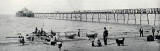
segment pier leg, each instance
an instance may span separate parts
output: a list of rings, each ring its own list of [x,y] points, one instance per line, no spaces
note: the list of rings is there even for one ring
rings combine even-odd
[[[101,20],[101,18],[102,14],[100,12],[99,19],[99,23]]]
[[[134,13],[135,23],[136,25],[136,15]]]
[[[82,14],[80,12],[80,21],[82,21]]]
[[[156,19],[156,12],[155,14],[154,25],[155,27]]]
[[[147,18],[148,24],[149,26],[149,21],[148,14],[147,12]]]
[[[106,23],[108,19],[107,20],[107,16],[109,15],[105,14],[106,18]]]
[[[100,22],[99,16],[99,12],[98,15],[98,22]]]
[[[110,19],[109,16],[110,18],[110,16],[108,12],[108,23]]]
[[[118,13],[117,16],[117,24],[118,22],[119,19],[118,18]]]
[[[59,14],[59,19],[61,19],[61,14]]]
[[[68,14],[66,14],[66,19],[68,19]]]
[[[63,20],[65,16],[63,15],[65,14],[62,14]]]
[[[140,26],[141,24],[141,18],[142,14],[140,14]]]
[[[72,19],[72,12],[71,14],[71,21]]]
[[[75,20],[77,20],[77,15],[75,13]]]
[[[86,22],[87,20],[87,12],[86,14]]]
[[[57,14],[55,14],[55,20],[57,18]]]
[[[129,21],[129,15],[128,13],[128,16],[127,25]]]
[[[114,19],[116,23],[115,13],[114,14]]]
[[[94,19],[94,12],[92,15],[92,23]]]
[[[124,20],[124,24],[125,22],[125,15],[123,13]]]

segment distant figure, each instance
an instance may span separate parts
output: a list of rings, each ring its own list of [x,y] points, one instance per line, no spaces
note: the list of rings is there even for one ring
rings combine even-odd
[[[102,44],[99,38],[95,38],[92,42],[92,47],[101,47],[102,45]],[[95,42],[96,42],[96,43],[95,44]]]
[[[41,29],[40,32],[41,37],[42,36],[44,32],[42,27]]]
[[[57,43],[59,50],[60,51],[61,51],[62,43],[64,42],[61,41],[59,42],[57,42]]]
[[[140,34],[140,37],[143,37],[143,28],[141,26],[139,30]]]
[[[54,36],[57,34],[51,30],[51,35]]]
[[[23,37],[20,42],[22,43],[23,46],[25,42],[24,37]]]
[[[155,33],[155,28],[153,27],[152,26],[152,30],[153,38]]]
[[[104,29],[103,36],[104,44],[107,45],[107,43],[108,31],[105,26]]]
[[[32,38],[31,37],[29,34],[26,34],[26,39],[30,41],[31,41]]]
[[[57,43],[57,39],[56,36],[52,36],[51,41],[51,45],[55,45]]]
[[[101,47],[102,45],[100,40],[98,38],[97,44],[99,45],[96,47]]]
[[[31,41],[34,41],[34,37],[33,35]]]
[[[36,26],[35,30],[35,33],[38,33],[38,28]]]
[[[157,35],[158,35],[160,30],[157,30]]]
[[[159,35],[160,27],[159,27],[157,31],[157,35]]]
[[[95,47],[94,41],[92,41],[92,47]]]
[[[19,38],[19,42],[22,43],[23,46],[25,42],[23,35],[22,37],[21,32],[18,37]]]
[[[80,37],[80,29],[78,29],[78,37]]]

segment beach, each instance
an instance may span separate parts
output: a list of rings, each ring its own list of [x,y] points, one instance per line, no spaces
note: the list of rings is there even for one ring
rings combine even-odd
[[[77,21],[59,20],[43,18],[34,18],[22,17],[8,16],[4,15],[0,17],[0,51],[58,51],[58,49],[57,45],[55,46],[45,44],[41,42],[37,42],[29,43],[31,42],[26,42],[24,46],[23,46],[19,43],[17,38],[5,38],[8,37],[12,37],[17,36],[17,33],[23,33],[21,34],[25,36],[25,35],[34,31],[35,27],[38,27],[38,29],[43,28],[44,30],[48,32],[52,30],[58,32],[75,31],[78,29],[84,29],[88,30],[95,31],[98,33],[98,37],[102,43],[103,46],[101,47],[92,47],[91,44],[91,40],[85,39],[86,40],[69,41],[65,41],[63,42],[62,51],[159,51],[160,49],[160,43],[157,42],[158,40],[153,41],[149,42],[146,41],[148,35],[152,35],[151,31],[151,27],[153,26],[143,25],[144,31],[144,36],[146,37],[139,37],[139,25],[120,24],[106,23],[86,22]],[[108,45],[104,45],[103,43],[102,34],[104,30],[102,29],[105,27],[107,27],[107,30],[109,30],[108,42]],[[121,37],[125,37],[124,46],[117,46],[115,39],[118,38],[123,38]]]
[[[159,45],[160,44],[156,42],[158,41],[149,42],[145,41],[146,37],[140,38],[141,37],[137,38],[126,38],[125,42],[125,46],[117,46],[116,43],[113,42],[115,41],[107,43],[110,44],[105,46],[99,47],[91,47],[91,42],[87,40],[80,41],[64,42],[63,45],[62,50],[65,51],[65,50],[72,51],[107,51],[105,50],[110,51],[158,51],[160,50]],[[48,45],[41,43],[27,44],[23,46],[20,45],[22,44],[20,44],[16,43],[18,44],[14,44],[2,45],[0,46],[1,50],[2,51],[23,51],[21,50],[26,51],[58,51],[58,48],[56,44],[56,46]]]

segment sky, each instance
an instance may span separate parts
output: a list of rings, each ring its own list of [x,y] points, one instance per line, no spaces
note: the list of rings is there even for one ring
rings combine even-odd
[[[160,8],[160,0],[0,0],[0,14],[15,14],[16,11],[20,10],[25,7],[26,8],[27,8],[33,11],[34,12],[47,12],[62,11],[80,10],[99,10],[112,9],[116,9],[131,8]]]

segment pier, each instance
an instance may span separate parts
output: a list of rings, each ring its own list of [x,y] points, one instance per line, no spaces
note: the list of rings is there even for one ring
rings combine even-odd
[[[67,11],[69,12],[65,11],[59,11],[52,13],[34,13],[35,15],[35,17],[53,17],[54,19],[65,20],[70,20],[79,21],[94,22],[100,22],[115,23],[120,23],[127,24],[131,24],[132,21],[132,24],[138,24],[142,25],[144,23],[148,25],[158,25],[158,24],[160,20],[160,15],[159,17],[160,12],[160,8],[139,8],[137,9],[116,9],[100,10],[81,10]],[[150,19],[151,18],[153,19]]]

